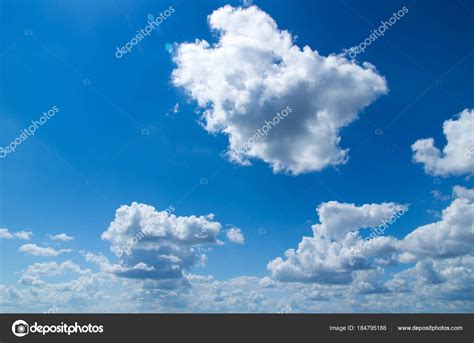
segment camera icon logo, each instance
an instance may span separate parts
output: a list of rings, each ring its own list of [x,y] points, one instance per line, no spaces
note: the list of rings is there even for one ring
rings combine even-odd
[[[29,332],[29,325],[23,320],[16,320],[12,325],[12,331],[15,336],[20,337],[26,336]]]

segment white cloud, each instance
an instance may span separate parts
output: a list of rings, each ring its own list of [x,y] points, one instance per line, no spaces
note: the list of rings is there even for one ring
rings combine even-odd
[[[424,260],[417,262],[415,266],[397,273],[392,279],[385,283],[392,293],[407,296],[412,292],[415,299],[411,300],[407,299],[406,302],[413,301],[413,303],[420,302],[421,298],[432,299],[436,299],[435,303],[444,301],[454,308],[464,306],[471,306],[474,299],[474,257],[469,255],[441,260]],[[423,307],[434,306],[425,304]]]
[[[32,233],[33,232],[24,230],[13,233],[9,232],[10,231],[6,228],[0,228],[0,238],[10,239],[17,238],[24,240],[28,240],[31,239]]]
[[[252,158],[260,159],[270,164],[275,172],[289,172],[295,174],[318,171],[328,166],[345,163],[348,158],[348,150],[340,147],[340,129],[357,119],[358,113],[387,91],[386,81],[368,62],[360,66],[340,55],[321,56],[317,51],[306,46],[302,49],[293,44],[291,33],[279,30],[274,20],[267,14],[254,6],[247,8],[236,8],[225,6],[209,15],[210,28],[219,33],[219,42],[213,45],[203,40],[178,45],[174,58],[177,68],[173,71],[172,78],[174,85],[183,87],[203,111],[202,120],[204,128],[211,133],[225,133],[229,140],[229,151],[237,150],[252,138],[255,132],[287,106],[291,107],[292,113],[273,128],[268,136],[252,145],[248,151],[237,156],[227,155],[237,163],[249,165]]]
[[[348,284],[352,282],[352,271],[369,269],[374,267],[373,263],[369,258],[373,253],[382,252],[385,254],[392,252],[390,248],[392,242],[385,237],[377,238],[371,241],[373,248],[371,249],[367,248],[364,252],[356,255],[351,254],[352,248],[358,244],[361,240],[358,232],[349,232],[344,239],[339,241],[333,240],[323,236],[316,235],[312,237],[303,237],[297,249],[289,249],[285,251],[284,258],[278,257],[271,261],[267,265],[267,269],[271,272],[271,276],[275,279],[282,282],[297,282],[327,284]],[[381,242],[382,238],[386,239]]]
[[[179,103],[176,103],[166,114],[166,116],[171,116],[175,114],[179,113],[180,109],[180,107]]]
[[[442,193],[438,190],[434,190],[430,192],[434,199],[441,201],[446,201],[451,199],[451,197],[450,195],[446,195]]]
[[[267,276],[265,277],[263,277],[259,282],[259,286],[263,287],[264,288],[268,288],[275,287],[276,285],[276,281],[271,278]]]
[[[23,275],[36,276],[46,275],[47,276],[61,275],[69,271],[79,274],[85,274],[91,271],[89,270],[85,270],[81,269],[79,265],[76,264],[71,261],[66,261],[59,264],[54,261],[49,262],[35,263],[27,267],[23,274]]]
[[[352,284],[352,288],[356,293],[365,294],[374,294],[386,292],[388,290],[384,284],[384,270],[380,267],[376,267],[376,268],[369,270],[354,271],[354,279]]]
[[[73,250],[69,249],[66,249],[56,250],[52,248],[48,247],[42,247],[38,246],[35,244],[25,244],[21,246],[20,245],[19,251],[22,252],[36,256],[57,256],[63,253],[71,252]]]
[[[291,248],[285,252],[285,258],[278,257],[268,263],[267,268],[275,279],[280,281],[297,282],[311,282],[323,284],[347,284],[351,282],[353,271],[367,269],[375,266],[372,257],[388,257],[396,250],[395,246],[396,240],[390,237],[377,237],[372,239],[364,245],[364,250],[357,254],[353,254],[353,248],[360,244],[362,240],[359,234],[360,229],[382,225],[398,212],[404,209],[402,205],[391,203],[357,205],[333,201],[322,203],[317,209],[320,223],[312,226],[314,237],[303,237],[296,250]]]
[[[210,282],[194,285],[188,301],[188,306],[196,311],[203,312],[258,312],[265,311],[276,312],[278,307],[274,304],[274,310],[272,304],[261,291],[259,284],[260,279],[255,277],[242,276],[222,281],[214,280]]]
[[[10,233],[8,229],[4,228],[0,228],[0,238],[11,239],[14,237],[13,234]]]
[[[474,200],[474,189],[468,189],[464,187],[456,185],[456,186],[453,187],[453,197],[458,198],[464,198],[472,200]]]
[[[23,240],[30,240],[33,233],[31,231],[27,231],[23,230],[24,231],[15,232],[14,235],[16,237]]]
[[[447,208],[442,211],[442,220],[419,227],[407,235],[404,239],[400,241],[398,246],[401,253],[400,258],[400,262],[413,262],[425,257],[438,258],[445,258],[469,254],[474,251],[474,234],[473,229],[474,207],[474,203],[470,200],[466,198],[457,198]]]
[[[354,271],[352,283],[336,285],[279,282],[266,277],[262,278],[247,276],[243,276],[225,280],[219,280],[209,275],[186,274],[180,280],[121,279],[111,274],[102,272],[81,274],[76,278],[66,282],[49,283],[39,278],[43,275],[44,267],[36,268],[41,272],[22,275],[17,287],[0,285],[0,304],[5,312],[18,312],[19,308],[25,311],[44,312],[54,304],[59,308],[60,312],[233,312],[261,312],[274,313],[288,306],[295,312],[469,312],[472,307],[474,290],[474,256],[464,256],[442,260],[425,260],[417,263],[415,267],[394,274],[388,274],[379,267],[371,269]]]
[[[89,269],[85,270],[81,269],[79,265],[76,264],[71,261],[66,261],[60,264],[54,261],[50,262],[36,263],[27,267],[21,274],[22,275],[18,283],[27,286],[35,286],[44,287],[46,283],[39,277],[63,275],[69,272],[74,274],[84,275],[92,272]]]
[[[434,145],[434,139],[430,138],[417,140],[412,146],[414,154],[413,158],[415,162],[422,163],[424,167],[425,172],[432,175],[441,176],[470,174],[474,174],[474,156],[470,156],[466,153],[471,151],[474,147],[474,109],[466,109],[459,114],[459,118],[456,120],[449,119],[443,123],[443,132],[446,137],[447,143],[442,152]]]
[[[213,215],[203,216],[177,216],[166,211],[157,212],[154,207],[134,202],[130,206],[124,205],[117,209],[114,221],[110,225],[108,229],[102,235],[102,239],[109,241],[111,245],[111,250],[116,253],[123,252],[119,266],[114,272],[119,276],[134,278],[168,279],[181,278],[183,271],[195,266],[204,264],[206,258],[204,246],[219,243],[217,236],[220,232],[221,224],[213,220]]]
[[[244,240],[244,236],[240,228],[231,228],[226,231],[226,235],[229,241],[235,243],[240,244],[244,244],[245,238]]]
[[[86,261],[94,264],[98,266],[102,272],[109,273],[116,273],[123,272],[125,269],[122,265],[118,264],[112,264],[104,255],[100,254],[93,254],[95,253],[81,251]]]
[[[60,241],[70,241],[74,239],[73,237],[66,235],[68,234],[62,233],[61,234],[53,235],[48,234],[47,236],[51,239],[53,240]]]
[[[65,282],[46,282],[42,280],[36,275],[25,275],[21,277],[16,287],[11,286],[6,288],[0,284],[0,303],[3,311],[10,312],[17,312],[20,308],[25,311],[30,312],[44,313],[49,310],[52,306],[56,306],[60,312],[68,312],[72,313],[85,312],[105,312],[109,311],[122,312],[124,307],[123,300],[119,294],[112,294],[117,282],[115,279],[104,273],[84,273],[75,278]]]
[[[210,275],[191,274],[184,267],[182,255],[151,248],[153,255],[143,255],[138,248],[131,252],[141,258],[123,259],[114,265],[103,254],[83,253],[85,260],[98,265],[101,270],[96,273],[70,261],[36,263],[22,270],[16,286],[0,286],[0,306],[7,312],[27,311],[44,312],[54,304],[63,312],[275,312],[289,307],[296,312],[468,312],[474,302],[474,257],[470,256],[474,244],[467,234],[472,226],[465,226],[465,219],[472,217],[471,189],[458,186],[453,191],[457,198],[446,208],[440,221],[418,228],[401,240],[387,235],[371,239],[361,253],[355,256],[350,255],[351,247],[362,240],[358,230],[337,230],[333,232],[348,231],[342,239],[329,238],[314,232],[314,237],[304,237],[296,250],[290,249],[285,254],[285,259],[279,257],[268,264],[273,277],[242,276],[226,280],[218,280]],[[117,210],[112,232],[125,235],[118,227],[125,228],[149,224],[159,212],[150,206],[135,203],[130,206],[122,206]],[[415,262],[416,266],[397,272],[387,272],[383,267],[398,261],[398,257],[409,252],[415,257],[406,262]],[[346,204],[350,206],[332,206],[339,209],[338,215],[363,223],[372,219],[361,220],[359,211],[365,207]],[[190,223],[196,223],[195,219],[182,226],[175,224],[152,232],[167,232],[180,229],[188,232]],[[173,277],[163,272],[163,267],[180,266],[182,272]],[[329,212],[322,215],[324,223],[334,222],[330,228],[336,228],[335,213]],[[369,203],[370,211],[361,211],[376,217],[382,208]],[[163,241],[181,246],[185,241],[165,236]],[[75,278],[65,282],[54,282],[59,275]],[[202,244],[188,239],[190,249],[198,248]],[[163,244],[155,239],[148,243],[158,247]],[[205,216],[205,221],[212,221],[212,216]],[[343,221],[353,229],[351,221]],[[457,251],[458,255],[442,253]],[[164,216],[162,226],[167,223]],[[418,236],[415,241],[410,235]],[[183,233],[181,237],[190,237]]]
[[[417,228],[400,240],[388,235],[388,231],[384,231],[385,236],[368,237],[362,240],[358,230],[368,226],[374,226],[384,218],[388,218],[400,205],[391,203],[389,207],[386,203],[379,205],[373,204],[356,207],[352,204],[342,204],[335,202],[322,203],[318,211],[321,223],[313,226],[314,237],[303,237],[297,249],[286,250],[284,258],[278,257],[268,263],[267,268],[275,280],[287,282],[303,282],[325,284],[350,284],[358,272],[379,266],[383,266],[399,263],[412,263],[427,259],[446,259],[471,254],[474,250],[474,235],[472,227],[472,218],[474,218],[474,203],[467,197],[472,195],[472,190],[460,186],[454,188],[454,193],[461,197],[457,198],[443,211],[441,220]],[[363,250],[356,254],[352,254],[352,249],[364,242]]]
[[[393,203],[371,204],[366,204],[359,206],[349,203],[340,203],[336,201],[330,201],[321,204],[317,209],[320,223],[312,226],[314,232],[320,235],[326,236],[330,238],[340,239],[346,236],[347,232],[381,225],[383,220],[387,220],[398,211],[403,210],[403,205]]]

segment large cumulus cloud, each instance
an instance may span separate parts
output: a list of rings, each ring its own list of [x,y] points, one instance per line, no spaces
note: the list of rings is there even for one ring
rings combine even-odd
[[[414,263],[427,260],[440,260],[470,255],[474,250],[474,235],[472,231],[472,218],[474,218],[474,207],[472,189],[456,186],[453,193],[455,197],[452,202],[443,212],[440,220],[417,228],[401,239],[388,235],[388,231],[373,237],[366,237],[363,241],[360,230],[371,226],[377,226],[378,223],[390,218],[401,206],[393,203],[375,204],[368,204],[358,207],[353,204],[345,204],[332,201],[321,205],[318,209],[320,224],[313,225],[313,237],[303,237],[297,248],[287,250],[283,257],[277,257],[268,263],[267,268],[276,280],[287,282],[296,282],[342,284],[352,283],[356,272],[396,263]],[[362,244],[363,249],[353,250]]]
[[[458,196],[447,208],[442,211],[442,217],[439,221],[422,226],[409,233],[399,244],[399,249],[401,253],[400,258],[401,262],[410,262],[419,260],[426,257],[437,258],[445,258],[465,255],[473,252],[474,246],[473,220],[474,216],[474,205],[471,190],[460,187],[455,187],[454,195]]]
[[[111,245],[111,250],[121,258],[119,265],[110,266],[101,259],[95,258],[98,263],[121,276],[133,278],[168,279],[181,278],[183,271],[205,261],[204,245],[218,244],[217,236],[222,228],[221,224],[212,220],[214,215],[202,216],[177,216],[167,211],[158,211],[152,206],[134,202],[130,206],[124,205],[117,209],[114,221],[110,225],[108,229],[102,235],[102,239],[109,241]]]
[[[320,224],[313,225],[313,237],[303,237],[296,250],[291,248],[285,252],[285,258],[279,257],[269,262],[267,267],[273,277],[280,281],[301,282],[311,282],[337,284],[343,284],[352,282],[352,272],[356,270],[363,270],[373,267],[371,256],[385,256],[393,251],[394,240],[387,237],[380,237],[372,239],[361,254],[353,254],[353,248],[359,244],[362,239],[359,233],[360,229],[378,225],[402,208],[402,205],[391,203],[357,205],[332,201],[321,204],[317,209],[319,216]]]
[[[203,111],[201,119],[204,127],[209,133],[225,133],[229,138],[229,152],[238,150],[248,142],[252,143],[249,148],[239,154],[227,154],[232,161],[249,166],[251,159],[260,159],[271,165],[275,172],[289,172],[295,174],[318,171],[328,166],[345,163],[348,158],[348,150],[340,147],[340,129],[357,119],[358,113],[387,91],[386,81],[368,62],[360,66],[340,55],[323,56],[308,46],[301,48],[294,44],[292,35],[286,31],[278,29],[276,22],[266,13],[254,6],[245,9],[226,6],[213,12],[209,17],[210,28],[219,34],[218,43],[211,44],[204,40],[197,40],[193,43],[178,44],[173,58],[177,66],[172,75],[172,81],[176,86],[183,87]],[[264,139],[251,141],[254,133],[288,106],[292,109],[291,113],[277,124]]]

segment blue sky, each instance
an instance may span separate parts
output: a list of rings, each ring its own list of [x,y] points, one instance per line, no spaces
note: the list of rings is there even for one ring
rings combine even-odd
[[[160,282],[162,277],[122,277],[111,265],[126,267],[111,250],[111,241],[100,237],[114,221],[116,209],[135,202],[152,206],[159,212],[173,205],[177,217],[216,215],[212,220],[222,226],[212,245],[198,245],[207,256],[205,265],[195,262],[180,266],[184,274],[211,276],[228,290],[249,289],[257,294],[260,280],[276,284],[272,294],[266,294],[261,305],[228,302],[207,311],[275,311],[286,305],[283,294],[291,294],[294,311],[333,311],[311,301],[307,293],[318,291],[336,311],[406,311],[408,303],[397,302],[402,291],[389,283],[418,269],[449,276],[446,264],[472,268],[472,250],[435,257],[399,248],[399,254],[412,254],[407,258],[346,272],[356,284],[355,270],[383,272],[381,290],[372,294],[373,305],[361,305],[364,292],[353,292],[354,307],[336,303],[337,287],[313,267],[302,267],[308,279],[292,275],[292,262],[284,259],[286,249],[296,249],[303,236],[313,237],[312,225],[321,223],[315,210],[321,204],[333,201],[359,208],[365,204],[410,204],[410,210],[389,227],[388,235],[399,242],[422,225],[443,221],[442,210],[465,198],[469,211],[458,229],[464,232],[463,241],[473,242],[466,223],[472,220],[472,200],[467,189],[472,186],[473,162],[457,160],[470,145],[457,146],[454,157],[438,163],[433,160],[416,163],[412,143],[430,136],[441,150],[449,142],[442,124],[451,119],[465,128],[452,137],[466,137],[452,144],[472,143],[473,74],[474,60],[472,24],[474,5],[472,1],[254,1],[255,8],[237,1],[116,1],[44,2],[40,1],[2,1],[1,42],[0,146],[6,147],[30,124],[56,105],[60,111],[0,162],[0,226],[9,232],[32,231],[30,239],[0,238],[1,263],[0,280],[0,310],[43,311],[54,304],[64,311],[122,311],[116,307],[96,308],[92,299],[81,299],[80,308],[69,295],[59,294],[55,300],[32,296],[33,283],[18,282],[33,263],[70,261],[84,270],[91,269],[81,277],[111,278],[117,294],[124,295],[127,282]],[[337,56],[367,75],[367,79],[348,79],[339,85],[333,69],[323,70],[329,76],[324,86],[332,93],[356,94],[368,92],[353,109],[359,116],[337,130],[340,149],[349,149],[346,161],[303,172],[272,170],[272,162],[285,158],[287,153],[249,156],[250,167],[226,158],[230,136],[220,128],[213,132],[202,126],[204,109],[197,104],[192,83],[209,82],[209,89],[220,88],[211,80],[193,75],[183,82],[173,79],[173,71],[198,70],[200,60],[191,53],[179,55],[184,43],[202,39],[212,44],[219,42],[219,30],[210,31],[207,16],[228,4],[265,13],[294,37],[292,43],[300,48],[308,46],[322,57]],[[415,311],[472,311],[473,292],[468,279],[460,277],[458,298],[454,303],[435,305],[420,300]],[[141,292],[127,311],[199,311],[178,295],[172,304],[161,300],[165,288],[155,285],[159,292],[148,309]],[[362,42],[376,28],[405,5],[409,12],[352,61],[344,52]],[[126,44],[149,20],[171,6],[176,10],[151,33],[120,59],[115,56],[116,49]],[[273,147],[285,150],[294,137],[284,129],[296,115],[292,114],[271,132],[283,138],[270,140]],[[43,288],[61,292],[55,284],[72,281],[77,277],[72,271],[42,278]],[[38,256],[20,250],[26,244],[55,249],[72,249],[54,256]],[[358,232],[364,238],[370,231],[361,229],[381,220],[370,211],[367,223],[353,229],[348,218],[347,231]],[[438,297],[450,298],[436,282],[414,280],[412,286],[420,282]],[[230,241],[225,230],[239,227],[246,240],[243,245]],[[240,134],[250,127],[229,120],[222,125]],[[375,297],[397,297],[396,305],[377,307]],[[208,299],[189,276],[185,290]],[[84,257],[88,253],[108,259],[105,266]],[[53,240],[47,236],[65,233],[75,239],[69,241]],[[384,79],[386,89],[377,93],[370,87]],[[284,261],[280,269],[266,266],[280,256]],[[255,278],[242,287],[235,280],[243,277]],[[420,240],[427,250],[445,248]],[[13,308],[10,296],[23,299]],[[103,286],[91,293],[98,294],[113,286]],[[297,112],[302,104],[287,102]],[[465,190],[452,195],[455,185]],[[345,102],[334,95],[333,103]],[[465,123],[459,114],[466,110]],[[242,113],[252,117],[252,109]],[[317,144],[297,140],[297,144]],[[374,69],[362,65],[368,61]]]

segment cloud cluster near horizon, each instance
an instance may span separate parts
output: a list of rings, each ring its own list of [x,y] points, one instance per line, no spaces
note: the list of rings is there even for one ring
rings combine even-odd
[[[359,206],[332,201],[321,205],[318,209],[320,223],[313,226],[313,237],[304,237],[296,249],[286,250],[284,258],[279,257],[269,262],[267,268],[276,280],[287,282],[299,282],[343,284],[352,282],[356,271],[373,269],[378,267],[401,263],[414,263],[431,260],[455,258],[472,254],[474,250],[474,235],[471,228],[474,215],[473,189],[456,186],[453,193],[456,197],[447,208],[443,210],[441,219],[436,222],[418,227],[400,240],[391,235],[384,235],[368,240],[363,251],[356,255],[350,251],[362,241],[361,229],[377,225],[382,221],[389,218],[401,205],[393,204],[366,204]]]

